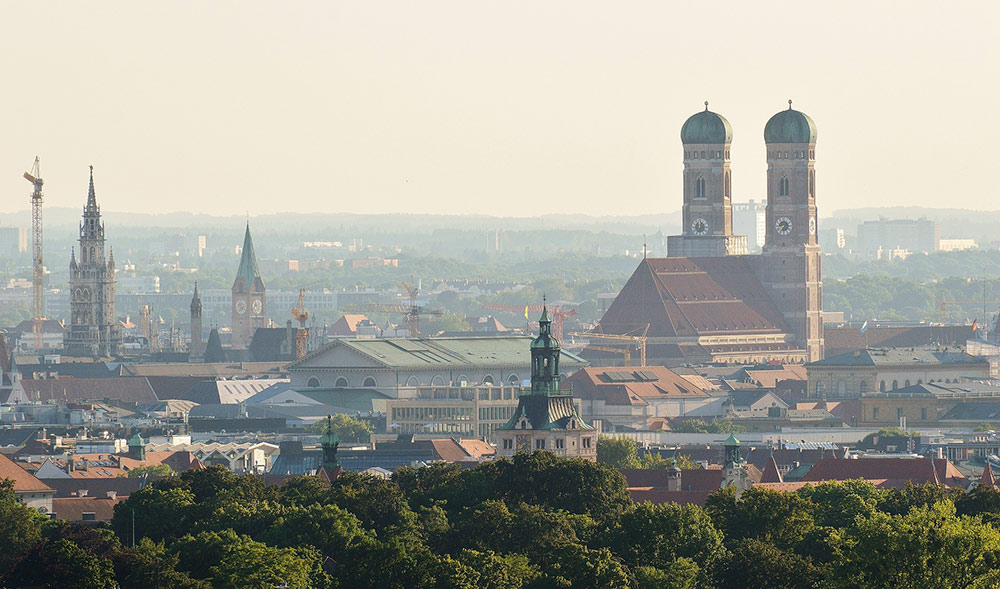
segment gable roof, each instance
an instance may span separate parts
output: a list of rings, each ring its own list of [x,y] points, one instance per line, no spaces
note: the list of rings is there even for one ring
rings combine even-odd
[[[114,514],[114,506],[125,499],[124,497],[117,497],[113,499],[95,496],[87,496],[83,497],[58,497],[53,499],[53,518],[60,520],[74,522],[83,522],[83,513],[94,513],[93,521],[100,522],[110,521]]]
[[[665,399],[680,399],[706,397],[711,395],[680,375],[663,366],[648,366],[637,368],[607,367],[586,367],[579,370],[565,380],[572,388],[574,396],[581,399],[603,399],[607,404],[618,405],[646,405],[649,401]]]
[[[250,379],[246,380],[203,380],[181,396],[183,400],[192,401],[201,405],[226,404],[237,404],[245,402],[250,398],[275,384],[286,381],[275,379]]]
[[[15,492],[51,491],[51,488],[33,475],[29,473],[17,464],[4,455],[0,453],[0,480],[9,479],[13,482]]]
[[[156,394],[145,377],[92,378],[68,378],[36,379],[22,379],[21,383],[29,399],[45,403],[50,401],[79,403],[85,401],[94,401],[106,399],[135,403],[143,403],[157,401]]]
[[[807,373],[804,365],[794,364],[786,364],[774,368],[754,369],[748,369],[744,371],[748,380],[764,388],[776,388],[779,381],[791,380],[804,381],[808,380]]]
[[[922,483],[944,484],[964,487],[967,480],[957,469],[946,460],[942,459],[881,457],[863,457],[855,459],[826,458],[815,464],[801,480],[805,482],[815,482],[831,480],[868,479],[881,479]]]
[[[641,262],[600,321],[600,328],[607,333],[630,333],[649,325],[648,337],[685,337],[742,333],[768,334],[791,333],[785,320],[745,258],[737,256],[712,258],[647,258]]]
[[[823,359],[806,365],[812,367],[868,367],[906,365],[986,365],[990,362],[986,359],[970,355],[962,350],[956,350],[929,348],[884,348],[880,349],[862,349]]]
[[[780,472],[777,467],[773,454],[767,463],[761,477],[760,482],[763,483],[782,483],[784,482]]]
[[[328,330],[328,335],[334,337],[346,337],[356,335],[358,323],[368,320],[368,316],[361,314],[347,314],[345,313],[332,324]]]
[[[461,368],[525,366],[530,364],[530,337],[506,336],[498,337],[388,338],[365,340],[338,339],[290,364],[289,369],[306,369],[323,366],[323,356],[335,347],[345,347],[387,368],[394,369],[446,368]],[[563,350],[559,361],[572,372],[586,364],[584,360],[573,354]]]

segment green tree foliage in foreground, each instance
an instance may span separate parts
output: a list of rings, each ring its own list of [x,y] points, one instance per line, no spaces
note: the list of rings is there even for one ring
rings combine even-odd
[[[788,494],[756,486],[737,496],[731,488],[711,494],[705,506],[631,502],[622,475],[606,464],[564,459],[542,452],[467,468],[452,464],[400,469],[390,481],[348,472],[329,486],[315,477],[299,477],[274,486],[215,467],[156,480],[118,505],[111,524],[95,528],[71,525],[46,519],[20,503],[9,484],[0,485],[0,587],[163,588],[330,588],[351,587],[501,589],[583,588],[676,589],[771,587],[794,589],[866,587],[941,588],[1000,587],[1000,491],[981,486],[968,493],[924,484],[886,491],[863,481],[809,485]],[[629,448],[614,441],[601,452],[604,459],[629,460]]]

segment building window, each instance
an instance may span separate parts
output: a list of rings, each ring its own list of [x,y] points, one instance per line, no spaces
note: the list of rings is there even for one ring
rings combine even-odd
[[[898,383],[897,379],[892,381],[891,390],[894,391],[898,389]]]
[[[584,437],[582,440],[582,447],[586,448],[590,448],[591,446],[591,438],[589,437]]]
[[[536,439],[535,442],[535,449],[538,450],[544,450],[545,448],[545,440],[543,439]]]
[[[815,197],[815,170],[810,170],[808,178],[808,184],[809,196]]]
[[[484,376],[482,383],[484,384],[494,385],[494,378],[493,376],[488,374],[488,375]]]
[[[316,388],[320,386],[320,382],[318,378],[314,377],[310,377],[307,382],[307,386],[311,388]]]
[[[837,393],[840,398],[846,396],[846,385],[845,381],[841,380],[837,384]]]
[[[511,439],[504,439],[503,442],[503,449],[508,450],[509,450],[513,448],[513,440]]]
[[[899,418],[903,417],[903,409],[904,408],[900,407],[898,408],[897,409],[897,418]]]
[[[94,512],[82,512],[82,521],[96,521],[96,513]]]
[[[508,378],[508,382],[512,385],[519,385],[520,381],[519,376],[515,374],[511,374]]]
[[[859,382],[859,392],[860,394],[864,394],[868,392],[868,386],[867,381],[863,380]]]
[[[878,419],[879,409],[878,407],[873,407],[872,414],[873,421]]]
[[[695,198],[705,198],[705,181],[703,177],[699,176],[696,180],[695,185]]]
[[[377,382],[376,380],[373,376],[369,376],[364,379],[362,386],[365,387],[375,387],[377,386]]]
[[[909,387],[911,384],[909,379],[906,379],[904,383],[904,387]]]
[[[879,391],[882,392],[886,392],[886,383],[883,379],[883,381],[880,381],[879,387]]]
[[[927,421],[927,408],[921,408],[921,420]]]
[[[342,376],[336,379],[335,383],[335,387],[340,388],[345,388],[350,386],[348,379]]]
[[[555,442],[556,449],[564,449],[565,447],[565,440],[561,438],[557,438]]]
[[[790,185],[789,180],[786,176],[782,176],[779,181],[779,196],[788,196],[790,191]]]
[[[731,197],[731,175],[729,171],[725,175],[725,184],[724,188],[725,194],[726,199]]]

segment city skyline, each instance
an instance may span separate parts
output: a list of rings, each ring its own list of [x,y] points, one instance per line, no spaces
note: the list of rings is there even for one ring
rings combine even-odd
[[[992,64],[999,55],[988,29],[999,8],[979,2],[974,20],[964,12],[939,13],[931,3],[908,4],[906,10],[857,2],[806,10],[791,2],[703,7],[639,3],[607,11],[598,3],[515,4],[497,7],[456,2],[374,5],[307,3],[293,13],[262,3],[242,3],[239,9],[188,3],[157,7],[110,2],[88,7],[65,3],[50,11],[30,4],[7,7],[13,26],[0,39],[4,69],[24,86],[8,95],[0,168],[1,211],[24,210],[29,195],[20,174],[40,155],[48,207],[77,207],[86,194],[86,168],[93,163],[107,211],[237,214],[244,212],[459,213],[516,216],[562,212],[621,214],[623,196],[634,213],[671,213],[681,207],[681,124],[706,101],[733,124],[733,199],[759,199],[765,193],[763,124],[790,99],[821,128],[817,147],[824,214],[869,204],[935,206],[946,193],[949,205],[977,210],[990,200],[973,175],[953,171],[989,167],[1000,120],[987,108],[994,90]]]

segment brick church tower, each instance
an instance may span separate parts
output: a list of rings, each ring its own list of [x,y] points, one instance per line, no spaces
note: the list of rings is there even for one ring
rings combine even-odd
[[[733,136],[732,127],[726,118],[709,110],[707,101],[704,110],[688,118],[680,130],[684,153],[682,235],[668,237],[668,257],[714,257],[747,253],[746,236],[733,235],[730,154],[730,147]]]
[[[120,341],[120,333],[115,313],[115,287],[116,279],[113,249],[105,256],[104,226],[96,199],[93,176],[93,168],[91,165],[88,198],[79,230],[80,257],[78,262],[74,248],[71,254],[70,269],[70,325],[66,336],[65,347],[68,356],[109,357],[117,354]]]
[[[764,133],[767,150],[767,179],[766,240],[755,271],[798,340],[806,345],[807,361],[818,361],[824,356],[822,309],[821,257],[817,236],[815,153],[817,134],[815,123],[805,114],[792,109],[790,100],[789,108],[776,114],[767,122]]]

